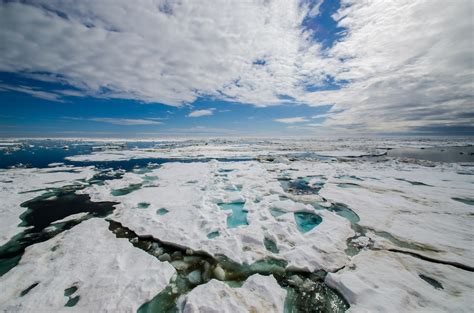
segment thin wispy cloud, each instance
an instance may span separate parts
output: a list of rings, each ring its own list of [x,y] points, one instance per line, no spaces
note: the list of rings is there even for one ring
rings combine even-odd
[[[49,92],[32,88],[27,86],[15,86],[4,84],[0,84],[0,91],[11,91],[23,93],[28,94],[35,97],[46,100],[58,102],[65,102],[61,99],[61,95],[57,95],[59,94],[53,92]]]
[[[299,123],[308,122],[308,119],[304,117],[290,117],[286,118],[282,118],[274,119],[274,121],[281,123],[290,124]]]
[[[325,118],[331,115],[331,113],[320,113],[322,114],[318,114],[311,116],[312,119],[316,119]]]
[[[65,119],[73,120],[90,121],[102,123],[106,123],[110,124],[127,126],[148,125],[157,125],[164,124],[160,121],[161,119],[160,118],[156,119],[157,118],[139,119],[114,118],[102,118],[98,117],[94,118],[69,117],[62,117]]]
[[[127,126],[132,125],[157,125],[162,124],[162,122],[148,119],[134,119],[114,118],[92,118],[88,120],[90,120],[96,122],[108,123],[118,125],[123,125]]]

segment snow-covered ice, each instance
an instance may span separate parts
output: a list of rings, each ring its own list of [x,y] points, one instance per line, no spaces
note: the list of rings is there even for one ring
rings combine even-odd
[[[329,273],[326,279],[327,283],[341,292],[351,305],[349,312],[472,312],[474,301],[472,297],[472,292],[474,288],[474,273],[455,268],[455,267],[428,262],[403,254],[384,251],[364,251],[355,256],[345,268],[336,273]]]
[[[15,235],[23,230],[19,225],[21,222],[20,215],[27,209],[20,206],[23,202],[34,198],[44,193],[49,189],[50,190],[75,183],[80,184],[80,180],[86,180],[91,178],[95,172],[92,167],[72,167],[60,166],[62,167],[47,168],[41,169],[29,168],[23,169],[23,168],[4,170],[0,169],[0,199],[2,199],[2,204],[0,207],[0,247],[7,242]]]
[[[280,287],[273,276],[264,276],[256,274],[247,279],[241,288],[232,288],[224,283],[214,279],[205,284],[198,286],[185,296],[181,303],[183,313],[196,313],[203,312],[214,313],[261,312],[265,312],[272,313],[283,312],[285,299],[287,292]]]
[[[5,199],[0,211],[0,247],[25,228],[17,227],[25,210],[20,204],[54,189],[73,184],[82,184],[75,193],[89,195],[92,201],[112,201],[118,203],[108,218],[137,235],[133,240],[119,239],[108,229],[108,222],[79,213],[54,222],[44,230],[72,220],[80,224],[46,241],[29,246],[18,264],[0,278],[0,308],[10,311],[25,311],[46,305],[61,311],[68,301],[79,301],[66,310],[135,310],[162,292],[186,280],[193,285],[179,296],[179,307],[186,312],[217,311],[222,312],[282,312],[290,278],[279,276],[306,273],[305,281],[316,283],[319,277],[336,290],[348,301],[352,312],[386,312],[413,311],[468,312],[472,306],[474,242],[474,202],[473,198],[474,168],[471,163],[444,163],[384,155],[389,149],[409,147],[414,149],[472,144],[472,139],[362,139],[328,140],[281,140],[277,139],[229,140],[224,139],[159,142],[150,147],[119,150],[104,148],[89,154],[71,156],[46,168],[0,170],[0,198]],[[274,277],[246,274],[242,287],[230,287],[226,281],[228,273],[218,263],[227,258],[242,265],[242,269],[259,261],[276,262],[287,269]],[[173,246],[189,259],[205,257],[215,279],[203,278],[196,262],[187,265],[172,256]],[[163,164],[117,171],[118,164],[149,158],[160,158]],[[140,240],[152,240],[169,246],[166,254],[156,254],[140,246]],[[83,160],[114,167],[113,175],[91,178],[100,172],[99,168],[78,166]],[[191,266],[188,272],[179,272],[180,265]],[[168,285],[176,269],[178,278]]]
[[[250,264],[268,257],[280,258],[288,261],[290,268],[311,270],[334,270],[344,265],[348,260],[344,252],[347,238],[354,235],[348,221],[328,211],[316,212],[311,205],[280,199],[285,193],[276,179],[258,162],[214,162],[204,163],[167,163],[160,168],[142,175],[129,173],[119,180],[108,180],[101,186],[95,185],[80,191],[90,195],[94,201],[119,201],[120,203],[111,218],[132,229],[140,235],[150,235],[161,240],[215,255],[222,254],[237,262]],[[218,203],[231,203],[236,201],[245,202],[244,209],[248,211],[247,217],[249,225],[244,225],[234,228],[229,228],[226,222],[229,211],[222,210]],[[306,234],[298,230],[293,212],[312,212],[322,217],[322,223]],[[143,183],[142,188],[123,196],[113,196],[111,191],[134,183]],[[272,239],[279,249],[278,255],[265,249],[264,241],[266,237]],[[278,217],[271,216],[271,208],[279,208],[288,212]],[[220,235],[210,240],[207,235],[217,231]],[[138,208],[139,203],[151,204],[143,209]],[[162,215],[156,211],[165,208],[169,212]]]
[[[474,259],[474,251],[472,226],[474,222],[474,207],[452,199],[472,197],[473,176],[457,174],[463,168],[456,164],[440,164],[434,167],[429,167],[412,164],[405,164],[394,161],[380,164],[361,162],[346,164],[324,164],[320,170],[328,175],[329,179],[319,194],[327,199],[344,203],[357,213],[360,218],[359,225],[378,231],[387,232],[399,240],[419,244],[422,249],[418,253],[445,260],[468,264]],[[335,177],[344,175],[352,175],[363,179],[359,180]],[[341,188],[340,183],[350,183],[349,188]]]
[[[95,218],[84,222],[73,228],[45,242],[28,247],[19,264],[0,279],[1,292],[0,297],[0,311],[9,312],[135,312],[139,306],[164,289],[176,271],[168,262],[161,262],[145,252],[135,248],[125,239],[118,239],[108,228],[108,223],[102,219]],[[72,299],[79,299],[73,307],[64,306]]]

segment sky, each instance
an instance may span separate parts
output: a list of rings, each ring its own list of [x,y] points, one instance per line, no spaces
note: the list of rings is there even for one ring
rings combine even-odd
[[[0,4],[0,137],[127,137],[246,136],[415,135],[474,135],[474,2],[470,0],[250,0],[236,1],[214,0],[2,0]]]

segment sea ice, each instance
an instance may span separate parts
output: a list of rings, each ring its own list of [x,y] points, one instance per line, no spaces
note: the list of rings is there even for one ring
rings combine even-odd
[[[331,212],[325,211],[317,211],[309,204],[298,203],[291,200],[280,200],[279,195],[284,196],[284,192],[276,178],[258,162],[218,162],[214,161],[206,163],[166,163],[160,168],[146,174],[156,176],[155,185],[146,186],[124,196],[115,197],[109,193],[116,185],[129,185],[128,181],[139,182],[143,175],[131,173],[120,180],[108,180],[102,186],[94,185],[79,192],[90,194],[94,201],[115,200],[120,197],[120,203],[111,218],[130,228],[140,235],[150,235],[161,240],[198,251],[205,251],[213,255],[222,254],[237,262],[250,264],[268,257],[275,257],[289,261],[289,268],[313,270],[321,269],[334,270],[344,265],[348,259],[344,251],[346,247],[346,240],[355,234],[347,220]],[[319,215],[323,222],[304,234],[299,230],[293,214],[287,214],[277,217],[272,216],[271,209],[277,207],[289,212],[306,212]],[[232,228],[227,224],[228,216],[234,214],[229,210],[221,210],[219,203],[245,202],[248,225],[242,225]],[[267,250],[264,243],[265,236],[273,238],[280,253],[275,254]],[[228,191],[229,182],[242,186],[241,190]],[[146,209],[136,209],[141,201],[151,204]],[[163,208],[169,212],[164,215],[156,214],[157,210]],[[219,236],[209,239],[208,234],[218,232]],[[222,169],[233,169],[223,173]]]
[[[284,303],[287,292],[279,286],[277,282],[273,276],[263,276],[258,274],[254,274],[246,280],[242,287],[238,288],[232,288],[224,283],[214,279],[205,284],[199,286],[194,289],[181,300],[182,312],[185,313],[213,312],[217,313],[258,312],[283,312]]]
[[[403,254],[384,251],[363,251],[353,258],[350,264],[336,273],[327,273],[326,283],[330,286],[339,290],[351,305],[349,312],[463,312],[471,312],[473,303],[472,296],[472,291],[474,287],[474,273],[446,265],[437,264],[425,261]],[[440,284],[442,288],[434,286],[421,277],[426,277]]]
[[[161,262],[145,252],[132,246],[126,239],[118,239],[108,228],[109,224],[102,219],[94,218],[77,225],[70,230],[66,231],[47,241],[28,247],[19,264],[0,278],[2,289],[0,296],[0,310],[7,312],[113,312],[135,312],[139,306],[150,299],[165,288],[175,273],[174,268],[167,262]],[[75,303],[74,307],[64,307],[71,305]]]
[[[157,143],[153,148],[113,151],[109,149],[71,157],[65,162],[130,160],[144,158],[184,159],[188,162],[169,162],[153,168],[136,168],[122,175],[99,180],[75,193],[89,195],[93,201],[119,201],[110,218],[143,238],[155,237],[162,243],[187,251],[186,258],[210,254],[222,263],[226,258],[245,265],[265,266],[274,262],[286,266],[287,274],[294,270],[326,274],[326,283],[344,295],[354,312],[441,311],[468,311],[472,304],[469,295],[473,288],[472,261],[474,257],[473,234],[474,210],[472,192],[474,169],[467,164],[441,163],[380,155],[392,148],[446,146],[455,141],[445,139],[360,139],[329,140],[231,140],[183,141],[171,143]],[[190,265],[168,253],[157,253],[159,260],[133,246],[140,239],[116,239],[105,221],[93,218],[47,241],[28,247],[19,264],[0,279],[0,285],[9,287],[0,296],[0,308],[15,311],[50,305],[53,309],[82,310],[135,310],[163,290],[175,272],[169,261],[178,269]],[[272,276],[253,275],[239,288],[232,288],[226,283],[214,279],[204,284],[203,268],[188,267],[185,277],[195,288],[179,299],[184,312],[213,311],[282,311],[286,293]],[[3,244],[18,232],[19,215],[25,210],[19,204],[42,194],[45,190],[75,183],[83,184],[97,172],[91,167],[71,167],[54,163],[56,167],[41,169],[12,169],[0,171],[0,194],[7,204],[0,208],[1,238]],[[215,278],[228,280],[231,272],[217,264],[212,271]],[[231,210],[222,210],[222,204],[244,204]],[[294,274],[288,283],[304,280]],[[459,138],[458,144],[473,143]],[[217,161],[209,158],[229,159]]]
[[[474,235],[472,231],[472,226],[474,222],[474,207],[456,201],[451,198],[458,197],[469,197],[472,193],[473,175],[461,175],[457,173],[461,166],[457,164],[438,164],[433,167],[427,167],[414,164],[407,164],[394,161],[388,161],[381,164],[369,162],[354,162],[350,164],[323,164],[320,170],[329,173],[327,182],[321,190],[320,195],[331,201],[341,202],[349,206],[360,218],[359,225],[380,232],[388,233],[400,241],[419,244],[420,248],[417,252],[434,258],[467,264],[471,263],[474,257]],[[335,178],[335,174],[350,174],[362,177],[363,181],[357,181],[357,188],[340,188],[337,184],[349,180]],[[378,242],[382,245],[390,243],[379,237]]]
[[[4,170],[0,169],[0,199],[2,199],[2,204],[0,207],[0,247],[8,242],[11,238],[22,230],[19,225],[21,222],[20,215],[27,209],[19,205],[42,194],[49,190],[76,183],[81,184],[81,180],[86,180],[91,178],[95,172],[93,167],[78,167],[60,166],[62,167],[46,168],[42,169],[28,168],[25,169],[21,168]]]

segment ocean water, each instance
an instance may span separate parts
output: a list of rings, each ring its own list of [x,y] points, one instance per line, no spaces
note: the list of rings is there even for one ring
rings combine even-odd
[[[425,160],[436,162],[446,162],[450,163],[459,162],[474,162],[474,146],[465,146],[461,147],[439,147],[417,148],[398,148],[387,151],[387,156],[399,158],[407,158]]]

